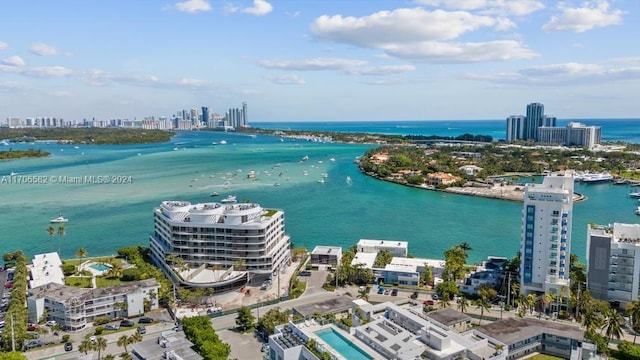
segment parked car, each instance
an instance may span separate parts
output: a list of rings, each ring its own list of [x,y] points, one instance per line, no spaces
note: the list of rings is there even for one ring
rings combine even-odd
[[[438,294],[435,294],[435,293],[431,295],[431,298],[434,300],[438,300],[439,298]]]
[[[150,317],[141,317],[140,319],[139,317],[138,323],[153,323],[154,321],[154,319]]]
[[[300,271],[299,275],[302,276],[310,276],[312,275],[311,271],[305,270],[301,271]]]
[[[127,319],[120,321],[120,326],[123,327],[133,327],[135,325],[133,321]]]
[[[431,306],[435,305],[435,301],[433,300],[427,300],[423,301],[423,304],[426,305]]]
[[[48,321],[44,324],[47,326],[52,327],[50,326],[54,326],[58,323],[54,320],[49,320],[51,321]]]
[[[119,330],[120,326],[117,324],[108,324],[106,325],[105,325],[104,329],[107,330]]]
[[[384,287],[379,287],[377,293],[378,294],[383,294],[385,290]]]
[[[393,289],[391,292],[391,296],[397,296],[398,292],[398,291],[397,289]]]
[[[37,339],[33,340],[32,340],[26,345],[26,349],[32,349],[37,347],[41,347],[42,345],[42,344],[41,340]]]
[[[68,352],[68,351],[72,351],[73,350],[73,346],[71,342],[68,342],[64,344],[64,350]]]
[[[89,339],[89,341],[93,343],[96,342],[97,342],[97,337],[95,336],[90,336]]]
[[[141,334],[146,334],[146,330],[145,326],[140,326],[137,328],[137,332]]]

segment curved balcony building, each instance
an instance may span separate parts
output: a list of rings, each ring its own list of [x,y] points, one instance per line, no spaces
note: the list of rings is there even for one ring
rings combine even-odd
[[[154,231],[150,236],[150,247],[153,260],[160,267],[173,279],[183,286],[213,288],[216,293],[234,290],[244,285],[256,275],[266,277],[290,264],[290,239],[284,229],[284,212],[280,210],[267,210],[257,204],[249,203],[233,204],[207,203],[193,204],[181,201],[163,201],[159,208],[154,209]]]

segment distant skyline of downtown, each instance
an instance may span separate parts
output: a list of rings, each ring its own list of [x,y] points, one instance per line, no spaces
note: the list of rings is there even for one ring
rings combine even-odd
[[[558,1],[543,0],[457,0],[355,1],[333,0],[315,2],[254,0],[230,1],[199,0],[165,1],[55,2],[29,0],[0,3],[0,12],[8,14],[0,25],[0,124],[13,117],[54,117],[77,121],[95,118],[101,120],[170,116],[179,110],[204,107],[221,114],[245,101],[251,108],[248,124],[263,122],[421,120],[499,120],[523,113],[527,103],[542,102],[548,113],[560,119],[640,118],[640,106],[635,98],[640,84],[640,50],[634,43],[640,36],[640,2],[628,0]]]

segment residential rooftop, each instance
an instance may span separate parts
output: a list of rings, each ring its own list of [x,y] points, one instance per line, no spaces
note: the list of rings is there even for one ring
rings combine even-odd
[[[511,345],[540,334],[550,334],[563,337],[575,339],[583,339],[584,331],[574,326],[567,325],[559,322],[545,321],[528,318],[510,318],[496,321],[482,326],[476,329],[487,335],[508,345]]]

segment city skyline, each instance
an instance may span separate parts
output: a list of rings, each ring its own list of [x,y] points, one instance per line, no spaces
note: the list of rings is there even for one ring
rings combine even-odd
[[[128,118],[168,116],[180,108],[205,107],[218,113],[243,102],[251,103],[251,123],[270,121],[317,121],[502,119],[522,112],[522,103],[543,102],[557,118],[634,118],[640,116],[634,94],[640,82],[640,56],[631,41],[640,35],[640,3],[626,0],[565,1],[519,0],[429,0],[358,2],[332,1],[315,2],[248,0],[237,1],[189,0],[161,2],[152,1],[89,3],[74,1],[59,2],[31,1],[2,3],[0,11],[9,15],[0,26],[0,119],[15,117],[60,117],[66,120]]]

